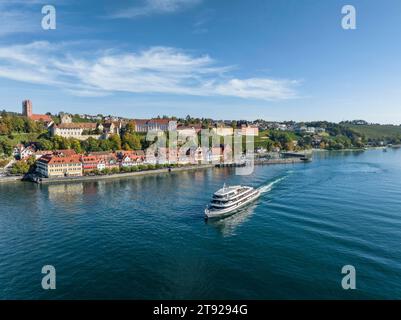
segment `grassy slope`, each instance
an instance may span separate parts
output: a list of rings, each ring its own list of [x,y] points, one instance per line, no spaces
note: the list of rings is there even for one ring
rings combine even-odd
[[[382,139],[386,137],[391,138],[401,137],[401,126],[381,125],[348,125],[348,127],[354,130],[359,133],[364,135],[369,139]]]
[[[2,140],[6,140],[10,141],[11,140],[12,144],[15,145],[23,141],[36,141],[39,135],[40,134],[34,133],[15,133],[11,136],[13,136],[13,139],[8,139],[10,138],[8,136],[0,135],[0,141]]]
[[[14,138],[10,139],[9,136],[1,135],[0,136],[0,141],[2,140],[6,140],[11,141],[14,146],[22,142],[33,142],[38,140],[38,137],[42,134],[36,133],[13,133],[12,136]],[[46,131],[42,132],[45,133],[46,133]]]

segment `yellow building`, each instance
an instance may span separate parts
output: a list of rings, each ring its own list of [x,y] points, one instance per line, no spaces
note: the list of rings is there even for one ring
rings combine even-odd
[[[49,178],[53,177],[76,176],[82,176],[82,163],[80,160],[80,155],[72,155],[67,157],[50,155],[46,155],[37,160],[36,165],[36,171],[42,175]]]

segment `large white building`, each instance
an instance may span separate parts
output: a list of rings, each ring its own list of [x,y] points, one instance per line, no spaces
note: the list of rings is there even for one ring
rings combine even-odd
[[[66,138],[75,138],[80,140],[84,140],[91,136],[95,138],[100,138],[103,132],[103,127],[101,124],[93,123],[62,123],[57,125],[55,124],[51,127],[50,131],[53,136],[60,136]]]
[[[169,131],[175,130],[177,126],[177,122],[169,119],[136,119],[134,120],[135,126],[135,131],[138,132],[147,132],[152,130]]]

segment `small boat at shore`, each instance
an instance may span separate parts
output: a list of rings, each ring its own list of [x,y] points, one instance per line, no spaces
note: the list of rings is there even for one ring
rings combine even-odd
[[[205,210],[205,219],[217,218],[221,218],[229,216],[233,214],[245,206],[249,204],[255,200],[260,196],[260,190],[252,188],[254,187],[236,185],[238,186],[229,186],[229,188],[225,185],[213,194],[213,198],[208,206]]]

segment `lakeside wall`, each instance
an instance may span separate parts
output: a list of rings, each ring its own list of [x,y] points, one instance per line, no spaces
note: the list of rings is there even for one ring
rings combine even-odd
[[[5,183],[20,182],[22,180],[23,176],[9,176],[5,177],[0,177],[0,185],[1,183]]]
[[[204,164],[202,165],[195,165],[177,168],[172,168],[170,172],[167,168],[157,169],[144,171],[121,173],[106,175],[85,176],[75,177],[46,178],[42,178],[41,184],[63,183],[74,182],[89,181],[108,180],[115,179],[128,178],[138,176],[150,175],[165,174],[184,171],[193,170],[199,170],[216,167],[216,164]],[[290,164],[305,163],[305,161],[299,158],[282,158],[278,159],[255,159],[254,164],[257,165]],[[13,176],[11,177],[0,177],[0,183],[22,182],[22,176]]]
[[[105,180],[115,179],[128,178],[138,176],[150,175],[159,174],[166,174],[183,171],[192,170],[211,168],[215,166],[214,164],[206,164],[204,165],[197,165],[185,167],[176,168],[172,168],[170,172],[167,168],[151,170],[134,172],[122,173],[107,175],[86,176],[76,177],[71,177],[49,178],[43,178],[41,182],[43,184],[61,183],[70,182],[92,181]]]

